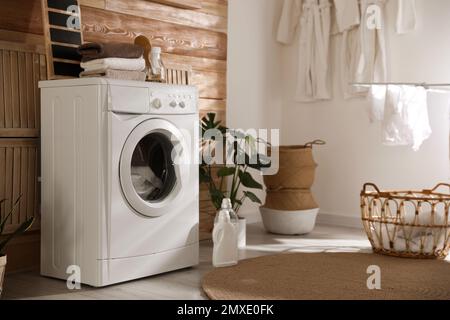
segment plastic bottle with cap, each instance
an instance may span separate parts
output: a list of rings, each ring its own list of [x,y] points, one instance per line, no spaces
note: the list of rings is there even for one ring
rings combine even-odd
[[[238,251],[237,234],[237,230],[235,226],[231,221],[229,212],[225,209],[221,209],[218,214],[217,221],[214,226],[213,235],[212,233],[214,245],[213,252],[213,259],[212,259],[214,267],[227,267],[238,264]]]
[[[216,215],[214,223],[215,225],[218,221],[220,211],[224,210],[228,211],[230,218],[231,223],[232,223],[235,225],[239,224],[238,223],[238,219],[237,215],[233,209],[232,206],[231,200],[229,198],[225,198],[222,200],[221,209],[217,215]]]
[[[151,52],[151,57],[150,61],[151,67],[149,71],[150,72],[150,76],[152,81],[161,81],[161,82],[165,80],[165,68],[163,63],[161,59],[161,48],[159,47],[152,47]]]

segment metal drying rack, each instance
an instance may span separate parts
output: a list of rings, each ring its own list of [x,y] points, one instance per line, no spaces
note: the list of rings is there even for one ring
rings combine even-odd
[[[423,88],[428,89],[432,88],[435,89],[450,90],[450,83],[435,84],[423,83],[413,83],[389,82],[384,82],[370,83],[366,82],[368,83],[350,83],[351,86],[355,86],[368,87],[378,85],[401,85],[412,86],[425,87]],[[444,87],[447,89],[442,89]]]

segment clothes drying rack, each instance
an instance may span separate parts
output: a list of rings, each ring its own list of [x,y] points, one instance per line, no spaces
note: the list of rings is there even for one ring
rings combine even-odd
[[[367,82],[365,83],[361,82],[363,83],[350,83],[351,86],[355,86],[368,87],[378,85],[401,85],[412,86],[423,87],[426,89],[430,89],[447,90],[445,91],[450,90],[450,83],[445,83],[437,84],[439,83],[433,84],[425,83],[421,83],[409,82],[411,83],[403,82],[377,82],[371,83]],[[442,88],[446,88],[447,89],[442,89]]]

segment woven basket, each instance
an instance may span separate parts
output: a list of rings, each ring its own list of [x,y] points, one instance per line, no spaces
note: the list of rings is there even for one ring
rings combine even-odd
[[[288,168],[280,167],[279,172],[275,175],[270,175],[264,176],[264,182],[266,186],[269,190],[286,189],[310,189],[313,184],[315,179],[316,165],[312,166],[298,167],[294,167]]]
[[[283,168],[288,169],[294,167],[301,167],[316,166],[312,153],[314,145],[323,145],[324,141],[319,140],[303,145],[291,146],[287,146],[273,147],[273,151],[270,147],[268,150],[268,155],[271,156],[273,152],[278,152],[279,156],[279,169]]]
[[[293,211],[308,210],[318,208],[318,205],[314,199],[312,194],[310,190],[283,189],[278,191],[271,191],[267,193],[266,201],[264,207],[268,209],[284,211]]]
[[[361,210],[363,223],[365,230],[373,248],[374,252],[386,255],[409,258],[436,259],[444,259],[450,252],[450,184],[440,184],[431,190],[413,191],[381,191],[375,184],[369,183],[364,185],[361,195]],[[449,193],[440,193],[436,192],[443,187],[449,187]]]
[[[264,208],[282,211],[295,211],[308,210],[318,208],[318,204],[316,203],[310,190],[314,182],[317,165],[313,156],[313,146],[318,145],[324,145],[325,141],[317,140],[301,146],[282,146],[273,150],[269,149],[268,154],[270,157],[272,151],[279,153],[279,169],[277,174],[264,176],[264,182],[267,188],[267,195]]]

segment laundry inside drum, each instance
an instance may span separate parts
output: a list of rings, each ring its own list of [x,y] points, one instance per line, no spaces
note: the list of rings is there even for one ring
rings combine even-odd
[[[156,202],[163,201],[173,190],[176,184],[176,173],[172,157],[172,153],[174,146],[169,137],[165,134],[158,132],[147,134],[137,145],[133,153],[131,164],[131,168],[132,182],[136,192],[144,201],[151,202]]]

